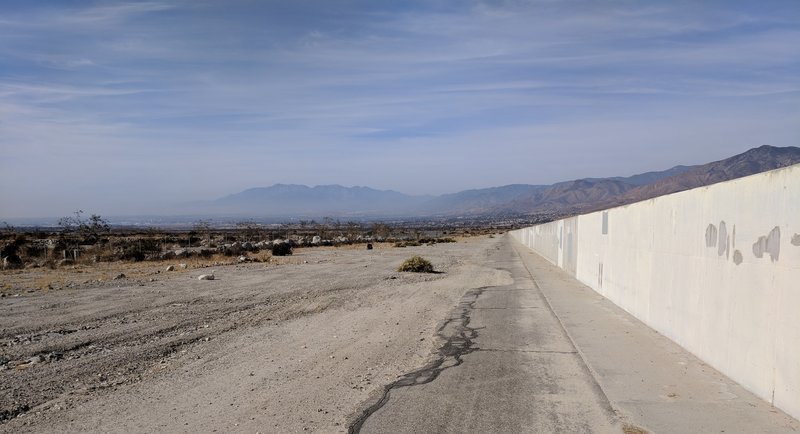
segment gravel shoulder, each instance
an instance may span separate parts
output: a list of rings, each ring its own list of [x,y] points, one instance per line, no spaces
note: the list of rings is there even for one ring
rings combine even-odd
[[[435,330],[468,290],[511,283],[510,274],[485,265],[500,239],[475,237],[454,244],[373,250],[341,249],[307,249],[298,252],[289,263],[277,266],[258,263],[214,267],[215,281],[197,281],[209,269],[192,269],[140,279],[125,279],[104,284],[79,284],[60,291],[41,291],[0,299],[0,358],[4,365],[0,378],[0,432],[88,431],[93,432],[347,432],[347,425],[398,376],[424,365],[441,344]],[[394,270],[407,257],[419,254],[432,261],[440,274],[399,273]]]

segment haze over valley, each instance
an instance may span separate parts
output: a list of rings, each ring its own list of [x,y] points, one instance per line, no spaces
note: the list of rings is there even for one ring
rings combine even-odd
[[[388,190],[379,190],[368,187],[346,187],[339,185],[313,186],[277,184],[270,187],[252,188],[211,201],[200,201],[173,208],[171,212],[176,215],[293,218],[321,218],[327,216],[342,218],[366,218],[489,217],[540,215],[561,216],[631,203],[667,194],[738,178],[800,163],[800,148],[762,146],[738,155],[714,162],[691,166],[676,166],[666,170],[623,177],[601,178],[587,178],[547,185],[516,184],[482,189],[467,190],[451,194],[416,196]]]

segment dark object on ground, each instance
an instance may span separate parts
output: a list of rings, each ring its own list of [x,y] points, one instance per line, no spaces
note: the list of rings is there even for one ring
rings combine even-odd
[[[10,255],[2,258],[2,269],[15,269],[24,268],[23,262],[21,258],[15,253]]]
[[[403,262],[403,263],[398,269],[399,272],[404,272],[434,273],[433,265],[427,260],[419,256],[414,256]]]
[[[291,245],[287,243],[279,243],[273,245],[271,249],[272,256],[283,256],[292,255],[293,251]]]
[[[373,247],[372,243],[368,243],[366,247],[368,251],[369,250],[372,250],[373,248]]]

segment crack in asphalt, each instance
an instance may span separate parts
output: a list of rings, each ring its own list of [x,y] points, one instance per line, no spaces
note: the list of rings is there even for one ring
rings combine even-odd
[[[503,349],[481,348],[476,348],[475,351],[486,352],[513,352],[528,353],[551,354],[578,354],[577,351],[568,351],[546,350],[535,350],[513,349]]]
[[[509,292],[516,291],[533,292],[537,292],[536,288],[508,288],[504,289],[486,289],[486,292]],[[499,270],[511,272],[511,270],[507,268],[499,267],[498,268]]]
[[[469,290],[465,293],[456,309],[457,315],[452,315],[437,329],[436,334],[446,341],[439,349],[437,359],[419,369],[404,375],[399,379],[384,387],[383,394],[379,400],[366,409],[362,413],[348,428],[348,434],[358,434],[366,420],[388,402],[392,390],[425,384],[433,381],[445,370],[463,364],[462,356],[480,350],[472,346],[478,335],[478,328],[469,327],[470,315],[478,298],[487,288],[483,287]],[[451,325],[455,325],[455,330],[449,333],[445,330]]]

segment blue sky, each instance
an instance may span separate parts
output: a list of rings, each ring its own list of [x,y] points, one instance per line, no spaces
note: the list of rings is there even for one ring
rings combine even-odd
[[[720,159],[759,145],[800,146],[800,1],[575,2],[569,1],[203,1],[5,1],[0,2],[0,217],[61,216],[79,208],[108,215],[155,213],[171,202],[211,199],[248,188],[279,183],[364,185],[415,194],[435,194],[514,183],[550,183],[574,178],[624,175]]]

